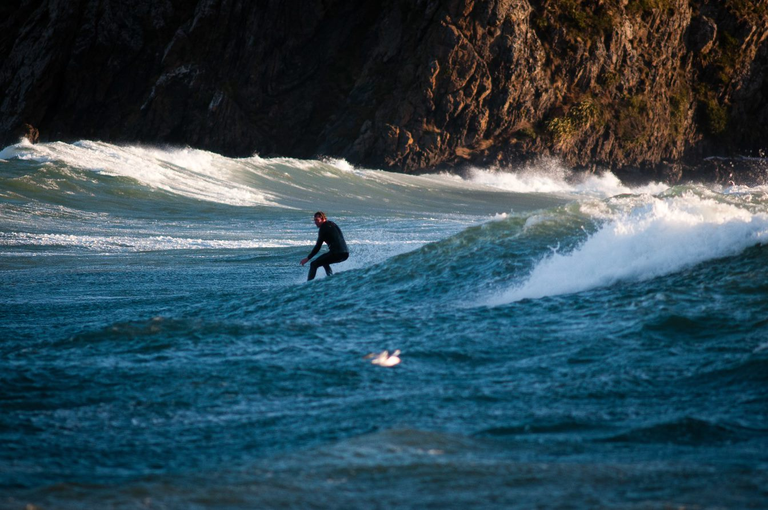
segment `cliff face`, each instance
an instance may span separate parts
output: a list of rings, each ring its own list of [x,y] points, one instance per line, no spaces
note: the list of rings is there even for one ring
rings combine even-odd
[[[710,155],[756,154],[768,144],[768,0],[486,0],[380,0],[376,1],[294,0],[247,2],[243,0],[9,0],[0,7],[0,142],[11,143],[32,125],[44,140],[93,139],[188,145],[232,155],[336,156],[357,164],[412,172],[447,165],[509,163],[539,155],[557,155],[576,167],[611,166],[624,173],[679,180],[683,163],[695,163]]]

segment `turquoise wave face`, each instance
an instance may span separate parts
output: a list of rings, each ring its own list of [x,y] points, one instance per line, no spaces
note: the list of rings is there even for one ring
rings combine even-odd
[[[609,175],[572,181],[552,161],[514,174],[488,170],[470,170],[466,176],[409,176],[352,168],[343,162],[228,158],[189,149],[159,149],[82,142],[8,147],[0,155],[0,288],[0,484],[8,507],[76,508],[157,506],[173,508],[382,507],[637,507],[688,506],[736,508],[766,506],[766,375],[768,371],[768,201],[765,189],[691,186],[627,189]],[[352,254],[332,275],[308,283],[299,261],[309,253],[317,232],[310,219],[319,208],[342,227]],[[400,349],[400,364],[387,368],[371,364],[367,356]]]

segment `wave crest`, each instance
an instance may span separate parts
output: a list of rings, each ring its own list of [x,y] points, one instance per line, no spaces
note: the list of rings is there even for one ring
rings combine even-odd
[[[744,207],[710,197],[701,197],[693,193],[685,193],[678,196],[637,196],[613,199],[596,207],[587,204],[583,207],[602,225],[573,251],[566,252],[556,249],[537,263],[526,280],[490,299],[488,305],[499,305],[517,301],[578,292],[611,285],[620,281],[639,281],[673,273],[705,261],[735,255],[752,246],[765,243],[768,238],[768,213],[751,211]]]

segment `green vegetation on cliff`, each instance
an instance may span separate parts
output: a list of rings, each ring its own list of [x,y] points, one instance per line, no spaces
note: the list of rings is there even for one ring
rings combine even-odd
[[[688,153],[694,140],[702,140],[722,153],[738,150],[737,136],[724,136],[732,123],[731,116],[746,111],[730,107],[739,90],[747,83],[755,68],[750,68],[758,51],[758,43],[768,37],[768,1],[728,0],[718,3],[705,0],[609,0],[598,3],[582,0],[542,0],[534,5],[532,25],[545,48],[552,77],[566,84],[558,100],[551,104],[545,125],[553,151],[578,164],[602,153],[594,147],[579,147],[579,140],[594,144],[599,133],[592,122],[576,121],[582,104],[573,99],[587,95],[601,108],[599,131],[614,139],[611,144],[601,144],[605,161],[632,163],[642,157],[651,162],[667,158],[679,158]]]

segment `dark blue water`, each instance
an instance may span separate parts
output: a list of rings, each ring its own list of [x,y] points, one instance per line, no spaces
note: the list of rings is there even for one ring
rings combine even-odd
[[[231,160],[202,152],[128,148],[86,142],[5,149],[0,175],[0,508],[79,508],[768,508],[768,194],[761,188],[708,189],[702,186],[628,190],[609,180],[570,184],[544,167],[520,180],[484,171],[465,181],[447,177],[418,178],[351,169],[340,162],[301,162],[290,160]],[[310,216],[321,208],[343,228],[353,254],[332,276],[309,283],[298,261],[311,250],[316,232]],[[388,368],[372,365],[366,354],[401,349],[401,364]]]

